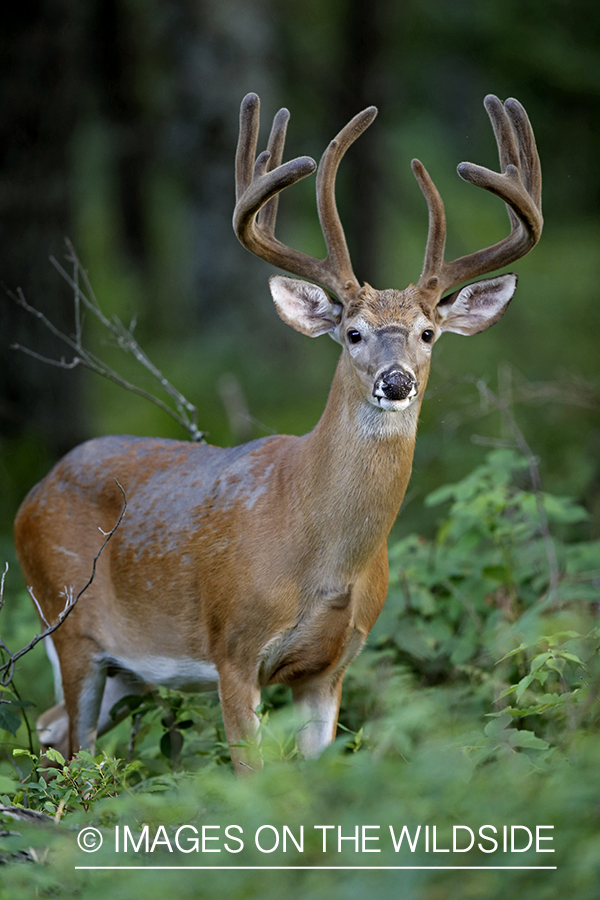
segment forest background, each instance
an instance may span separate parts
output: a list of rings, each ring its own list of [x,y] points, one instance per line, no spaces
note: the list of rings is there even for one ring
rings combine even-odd
[[[273,432],[302,434],[315,424],[324,405],[338,354],[332,341],[310,341],[285,326],[275,315],[266,285],[271,268],[242,249],[232,232],[233,174],[239,103],[248,90],[261,96],[264,146],[272,115],[283,105],[292,111],[285,156],[320,156],[330,139],[358,110],[375,103],[380,115],[341,164],[337,197],[357,276],[379,288],[404,286],[420,274],[427,232],[426,206],[410,170],[410,159],[420,157],[439,188],[447,208],[449,259],[491,243],[507,233],[507,217],[501,201],[460,181],[455,167],[463,159],[496,168],[496,144],[481,101],[488,92],[521,100],[533,123],[542,162],[545,228],[539,247],[513,267],[521,279],[515,299],[499,325],[474,339],[449,334],[437,345],[420,425],[412,480],[394,535],[394,547],[440,540],[440,507],[423,501],[434,490],[459,481],[486,463],[488,449],[509,448],[517,433],[531,449],[545,492],[573,499],[557,516],[556,542],[585,548],[586,569],[600,568],[594,542],[600,538],[600,303],[600,167],[598,163],[600,110],[600,7],[591,0],[403,0],[295,0],[89,0],[32,0],[13,7],[0,35],[0,281],[9,293],[18,289],[65,332],[74,331],[72,291],[47,258],[64,261],[66,236],[73,242],[105,313],[136,324],[135,335],[159,368],[198,408],[199,424],[213,443],[226,445]],[[0,300],[0,558],[10,561],[3,615],[13,643],[25,643],[38,626],[22,587],[12,547],[11,523],[22,497],[63,453],[88,436],[122,432],[186,438],[185,432],[153,405],[87,372],[51,367],[10,347],[17,342],[44,357],[69,358],[64,347],[5,293]],[[314,202],[314,178],[287,190],[280,207],[279,239],[318,256],[325,255]],[[456,658],[441,666],[421,648],[422,631],[412,641],[396,639],[393,665],[403,665],[424,691],[456,680]],[[125,376],[153,388],[88,316],[85,341]],[[42,708],[53,703],[49,670],[39,647],[21,691]],[[593,834],[592,795],[568,787],[586,782],[570,775],[560,782],[582,822],[570,845]],[[488,461],[487,476],[516,499],[505,458]],[[361,700],[348,708],[346,724],[358,733],[370,707],[363,674]],[[413,896],[454,897],[451,883],[418,882]],[[409,702],[431,723],[437,695],[414,691]],[[589,852],[580,864],[582,898],[598,872]],[[364,779],[380,797],[389,773],[376,768]],[[527,723],[528,732],[556,747],[561,741]],[[498,768],[487,786],[494,793],[508,773]],[[368,883],[354,879],[345,888],[360,894]],[[593,593],[586,593],[586,616],[597,609]],[[444,641],[439,628],[431,646],[438,652]],[[444,770],[442,749],[430,764]],[[504,890],[489,882],[487,896]],[[481,467],[477,491],[485,494]],[[319,897],[324,882],[310,888]],[[532,526],[530,545],[540,537]]]

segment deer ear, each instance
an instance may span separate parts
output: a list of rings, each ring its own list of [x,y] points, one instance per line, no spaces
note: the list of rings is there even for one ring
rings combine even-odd
[[[495,323],[501,318],[514,294],[517,284],[517,274],[510,273],[467,285],[459,290],[441,299],[436,308],[440,321],[441,331],[448,331],[470,336],[483,331]]]
[[[334,300],[320,287],[309,282],[285,276],[274,275],[268,281],[277,312],[283,321],[299,332],[312,337],[331,332],[335,330],[341,319],[342,306]]]

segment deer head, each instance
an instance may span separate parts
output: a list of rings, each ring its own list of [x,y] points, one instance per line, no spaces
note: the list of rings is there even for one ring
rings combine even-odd
[[[343,128],[324,153],[317,170],[317,207],[327,250],[327,257],[321,260],[285,246],[274,235],[279,191],[312,173],[318,167],[311,157],[301,157],[281,164],[289,112],[282,108],[274,119],[267,150],[255,158],[259,124],[259,98],[249,93],[242,102],[236,164],[236,204],[233,223],[238,238],[248,250],[269,262],[308,281],[276,275],[269,282],[278,315],[290,326],[311,338],[327,332],[344,347],[343,364],[349,377],[364,401],[385,412],[401,412],[424,393],[433,344],[445,330],[467,335],[483,331],[501,318],[516,289],[517,275],[508,274],[474,282],[455,290],[462,282],[491,272],[522,257],[537,243],[541,233],[541,170],[533,133],[525,110],[517,100],[509,99],[504,104],[492,94],[484,100],[498,144],[501,173],[470,163],[460,163],[457,173],[465,180],[498,195],[506,204],[510,221],[510,234],[498,243],[452,261],[444,260],[446,226],[443,202],[424,166],[415,158],[412,169],[428,204],[429,231],[422,273],[417,283],[401,289],[376,290],[367,284],[361,286],[354,274],[335,199],[335,178],[340,161],[350,146],[374,120],[376,107],[364,109]]]

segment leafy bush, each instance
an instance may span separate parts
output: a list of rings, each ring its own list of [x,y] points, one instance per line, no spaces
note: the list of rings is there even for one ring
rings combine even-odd
[[[378,650],[387,650],[392,660],[408,666],[423,684],[469,684],[470,702],[478,698],[481,712],[498,718],[486,731],[497,736],[500,724],[526,724],[539,736],[512,735],[513,746],[545,747],[547,739],[558,741],[566,720],[574,721],[575,709],[595,712],[596,677],[600,630],[596,627],[597,605],[600,595],[600,542],[573,540],[573,528],[586,522],[587,511],[569,499],[527,490],[523,485],[529,463],[513,450],[493,450],[482,464],[459,483],[438,489],[425,500],[430,505],[451,504],[433,541],[412,534],[390,547],[390,592],[382,617],[375,630]],[[496,710],[485,713],[484,707],[492,703]]]
[[[433,542],[412,534],[390,547],[390,591],[385,614],[389,638],[400,652],[417,661],[422,670],[433,675],[446,667],[480,663],[497,651],[498,643],[512,635],[517,620],[524,629],[531,616],[572,601],[590,602],[598,598],[598,585],[585,573],[593,557],[600,558],[600,542],[568,544],[549,532],[547,525],[563,526],[585,522],[588,513],[569,499],[540,494],[520,488],[515,482],[528,464],[513,451],[497,450],[461,482],[438,489],[425,500],[429,506],[450,502],[450,508]]]

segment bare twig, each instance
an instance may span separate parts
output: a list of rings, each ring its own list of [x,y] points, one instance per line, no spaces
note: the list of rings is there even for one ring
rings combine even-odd
[[[86,271],[83,267],[70,241],[66,240],[68,253],[65,260],[73,266],[73,276],[53,257],[49,258],[52,264],[73,291],[75,327],[75,336],[69,336],[56,327],[46,315],[28,303],[21,289],[7,292],[22,308],[35,317],[58,339],[69,347],[74,354],[71,360],[49,358],[19,344],[11,345],[16,349],[44,363],[67,369],[83,366],[155,404],[188,431],[192,440],[203,441],[204,433],[197,427],[197,409],[176,389],[153,363],[139,345],[133,334],[135,321],[127,329],[116,315],[109,319],[103,312],[94,293]],[[174,405],[175,410],[161,399],[125,379],[84,346],[82,335],[83,327],[82,306],[91,313],[105,328],[123,351],[132,355],[158,382]]]
[[[37,599],[34,594],[31,586],[27,586],[27,591],[30,597],[35,605],[39,615],[44,625],[50,628],[50,624],[47,620]]]
[[[12,678],[6,683],[0,680],[0,686],[6,688],[10,683],[12,692],[19,703],[28,735],[29,750],[33,751],[33,737],[31,724],[22,702],[21,696]],[[5,579],[10,565],[6,562],[0,581],[0,613],[4,604],[4,595]],[[4,651],[10,654],[2,640],[0,638],[0,652]],[[0,703],[12,703],[12,701],[0,696]]]
[[[17,652],[12,653],[0,637],[0,648],[8,654],[8,660],[0,666],[0,686],[5,687],[12,681],[16,662],[42,640],[50,635],[59,628],[73,609],[80,598],[91,585],[95,577],[97,564],[100,557],[106,546],[121,523],[127,508],[127,500],[125,492],[120,483],[115,478],[115,482],[123,494],[123,505],[117,521],[111,530],[107,533],[103,532],[105,539],[93,560],[90,578],[75,596],[72,587],[65,590],[65,605],[59,614],[55,623],[46,627],[39,635],[35,635],[29,643]],[[3,589],[4,579],[8,566],[6,566],[0,584]],[[39,604],[29,589],[30,595],[39,609]],[[0,609],[2,599],[0,593]],[[46,622],[45,616],[41,618]]]
[[[6,575],[9,567],[8,562],[6,562],[2,575],[0,579],[0,612],[4,604],[4,588]]]

